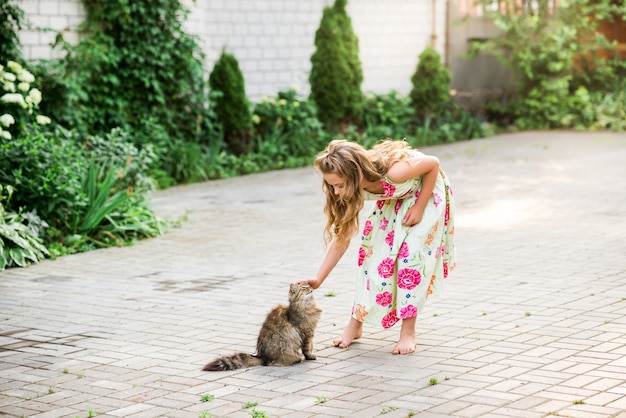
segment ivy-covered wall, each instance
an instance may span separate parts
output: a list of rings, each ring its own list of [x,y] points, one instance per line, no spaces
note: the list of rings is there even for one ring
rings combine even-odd
[[[206,68],[211,69],[225,45],[237,58],[246,81],[246,92],[250,99],[255,100],[293,86],[301,93],[309,94],[308,77],[311,66],[310,58],[314,51],[314,38],[324,7],[333,3],[329,0],[231,0],[183,0],[191,13],[186,25],[191,33],[199,36],[206,55]],[[417,57],[430,42],[433,29],[432,0],[349,0],[347,9],[359,40],[359,46],[364,75],[363,90],[385,94],[393,90],[407,95],[411,88],[411,77],[417,63]],[[20,36],[26,58],[50,58],[58,56],[59,52],[51,49],[50,45],[59,32],[70,42],[76,39],[76,28],[86,15],[81,0],[22,0],[21,6],[34,28],[23,31]],[[445,0],[435,0],[435,31],[437,35],[436,49],[443,55],[445,42]],[[44,31],[36,28],[51,28],[54,31]]]

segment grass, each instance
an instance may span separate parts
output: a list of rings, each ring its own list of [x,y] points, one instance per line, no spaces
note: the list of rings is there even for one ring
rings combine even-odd
[[[201,396],[201,402],[208,402],[213,400],[214,399],[214,395],[210,394],[206,394]]]
[[[391,406],[386,406],[388,407],[383,407],[381,410],[381,414],[386,414],[393,411],[397,409],[397,407]]]

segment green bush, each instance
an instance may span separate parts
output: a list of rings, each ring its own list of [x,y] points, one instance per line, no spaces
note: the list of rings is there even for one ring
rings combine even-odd
[[[80,195],[82,176],[86,166],[82,151],[72,140],[58,132],[45,132],[33,129],[13,139],[0,144],[0,152],[3,156],[0,160],[0,183],[12,186],[16,189],[8,209],[17,212],[22,208],[35,212],[49,224],[54,235],[59,231],[70,231],[72,227],[72,214],[80,209],[81,202]]]
[[[419,115],[423,116],[441,111],[450,101],[450,89],[451,73],[442,63],[440,55],[432,46],[428,46],[420,55],[416,70],[411,78],[412,88],[409,94],[412,106]]]
[[[149,174],[156,168],[157,156],[151,143],[140,148],[135,145],[132,136],[126,131],[116,128],[103,135],[96,135],[78,136],[75,141],[83,144],[85,161],[94,160],[98,165],[106,167],[116,167],[121,171],[118,175],[119,187],[127,189],[131,188],[136,193],[152,192],[156,186],[154,181]],[[68,132],[68,135],[76,136],[76,134]]]
[[[216,98],[215,111],[223,126],[225,139],[232,152],[239,155],[248,151],[249,131],[252,125],[250,106],[245,91],[245,82],[237,60],[234,55],[223,50],[214,66],[209,77],[209,84],[212,91],[222,93]]]
[[[313,103],[300,97],[294,88],[278,93],[276,97],[268,97],[253,106],[254,138],[254,152],[263,155],[276,162],[275,168],[291,167],[305,165],[325,144],[327,137],[316,114],[316,108]]]
[[[79,44],[75,46],[68,43],[59,35],[56,42],[67,52],[64,58],[54,61],[43,61],[35,68],[49,99],[41,109],[64,126],[85,134],[103,135],[115,128],[120,128],[127,132],[135,145],[142,147],[151,143],[159,160],[169,152],[168,146],[182,141],[208,145],[222,141],[221,127],[207,94],[202,50],[196,38],[185,33],[182,24],[188,13],[178,0],[139,0],[131,2],[124,0],[101,1],[87,0],[85,4],[88,14]],[[172,184],[159,163],[152,171],[158,174],[160,185]]]
[[[609,0],[572,0],[565,6],[559,6],[556,13],[550,14],[548,1],[537,1],[533,8],[516,10],[512,13],[487,12],[487,16],[501,32],[500,36],[494,37],[487,42],[474,44],[470,52],[470,57],[481,51],[486,51],[494,55],[516,73],[516,98],[510,102],[497,105],[490,105],[489,110],[494,116],[505,120],[512,115],[518,127],[524,129],[542,129],[564,127],[575,127],[579,129],[595,126],[618,127],[620,114],[619,94],[614,94],[615,85],[624,75],[624,63],[614,57],[602,58],[599,51],[611,52],[614,47],[598,29],[601,21],[613,21],[626,18],[626,3]],[[491,4],[491,0],[477,0],[486,7]],[[601,104],[611,103],[608,107]]]
[[[438,112],[427,115],[423,119],[422,124],[417,126],[415,136],[415,140],[409,140],[409,142],[416,146],[420,146],[474,139],[487,137],[493,135],[493,133],[489,126],[484,123],[479,119],[463,109],[457,104],[451,103]]]
[[[336,0],[333,6],[324,8],[322,19],[315,35],[315,51],[311,58],[312,67],[309,78],[311,92],[310,97],[317,106],[319,119],[324,123],[330,125],[338,123],[352,123],[360,121],[362,109],[362,95],[361,86],[363,79],[361,64],[359,57],[358,39],[353,31],[351,20],[346,10],[347,0]]]
[[[388,94],[376,94],[370,93],[365,95],[363,107],[363,137],[361,141],[364,141],[367,147],[384,138],[406,138],[412,136],[414,131],[415,119],[415,112],[410,103],[410,98],[407,96],[399,96],[395,90]]]
[[[20,30],[24,27],[24,13],[19,6],[17,1],[11,0],[0,0],[0,62],[16,61],[18,62],[22,61],[21,45],[18,34]]]
[[[0,272],[6,268],[15,266],[22,267],[29,265],[32,262],[37,262],[43,259],[49,253],[42,243],[37,233],[37,228],[43,224],[40,219],[38,223],[29,223],[26,216],[20,212],[7,211],[4,205],[10,203],[13,192],[12,186],[2,186],[0,183]],[[32,213],[30,218],[33,219]]]

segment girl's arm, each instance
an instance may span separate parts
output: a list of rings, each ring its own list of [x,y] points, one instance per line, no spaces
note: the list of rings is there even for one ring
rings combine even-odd
[[[394,182],[403,182],[416,177],[422,176],[421,188],[419,197],[416,202],[407,212],[403,220],[403,225],[408,226],[413,226],[421,221],[425,207],[433,192],[439,172],[440,167],[440,163],[437,157],[422,155],[410,162],[400,161],[392,165],[386,175]]]
[[[319,288],[345,253],[350,244],[350,240],[340,241],[334,239],[331,243],[320,268],[314,278],[300,281],[302,282],[306,282],[314,289]]]

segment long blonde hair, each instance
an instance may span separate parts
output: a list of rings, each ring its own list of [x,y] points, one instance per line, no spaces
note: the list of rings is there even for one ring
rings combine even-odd
[[[361,177],[371,182],[380,181],[394,162],[408,157],[410,148],[406,142],[400,141],[385,140],[376,145],[369,151],[359,144],[345,140],[332,140],[326,149],[317,156],[313,165],[323,174],[335,174],[344,180],[344,190],[337,196],[331,186],[324,180],[322,187],[326,197],[324,211],[327,217],[327,221],[324,231],[324,241],[327,245],[333,238],[343,241],[351,239],[359,230],[358,216],[364,204],[364,199],[360,189]]]

